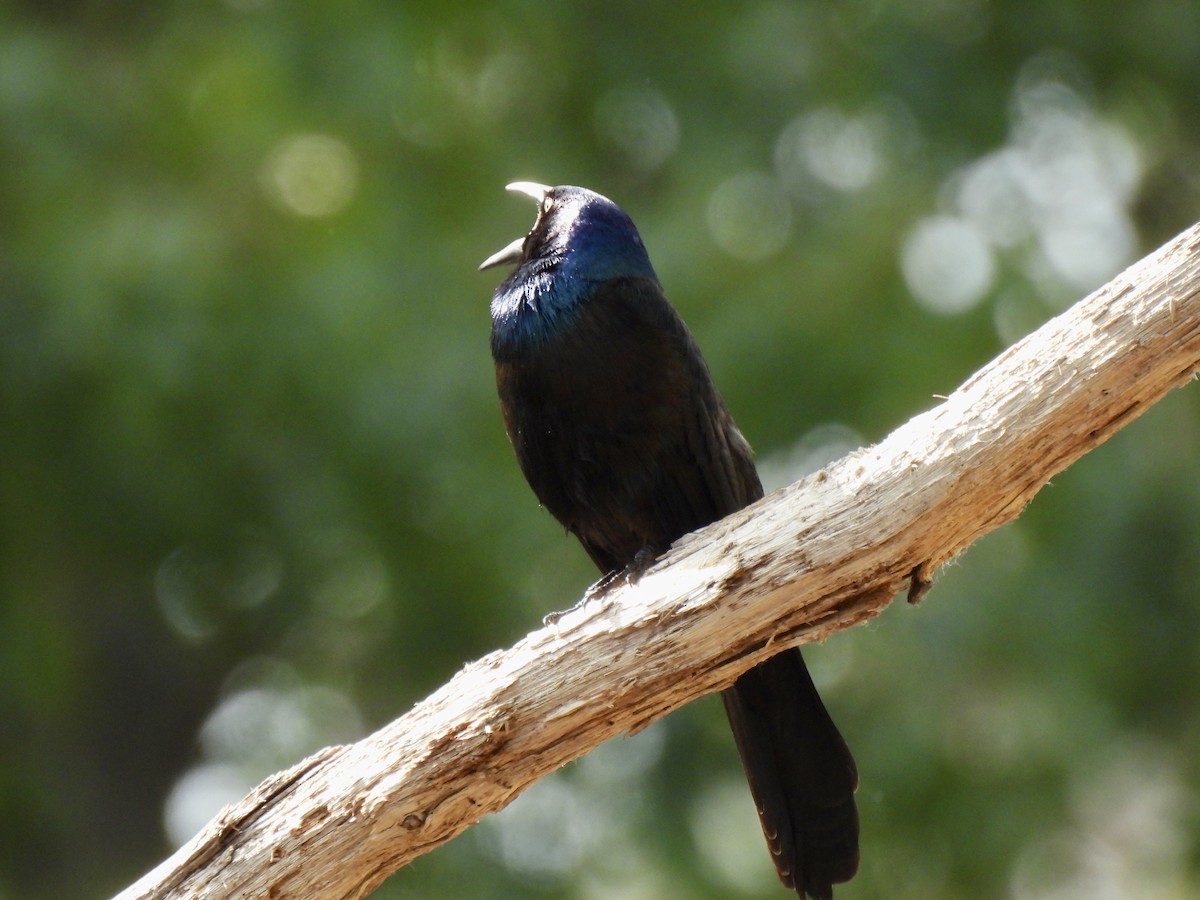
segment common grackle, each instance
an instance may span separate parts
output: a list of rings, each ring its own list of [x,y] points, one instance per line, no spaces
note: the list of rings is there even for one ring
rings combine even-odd
[[[691,334],[664,294],[636,228],[626,213],[610,200],[585,188],[517,182],[507,188],[531,196],[539,205],[533,230],[486,260],[480,267],[516,266],[493,294],[491,343],[504,422],[523,473],[543,506],[574,534],[602,573],[611,575],[666,550],[673,541],[762,497],[749,445],[733,421]],[[858,865],[857,773],[853,758],[822,703],[798,650],[791,648],[748,671],[723,693],[724,703],[768,844],[782,884],[812,898],[832,898],[832,885],[852,878]]]

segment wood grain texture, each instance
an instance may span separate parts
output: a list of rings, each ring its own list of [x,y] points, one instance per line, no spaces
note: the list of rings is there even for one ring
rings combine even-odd
[[[121,894],[120,898],[363,897],[393,872],[506,804],[531,783],[615,735],[636,730],[705,693],[727,687],[739,674],[784,646],[817,640],[875,616],[907,584],[918,597],[939,567],[982,536],[1014,518],[1049,479],[1133,420],[1171,389],[1190,380],[1200,365],[1200,227],[1193,227],[999,356],[938,405],[885,438],[681,541],[634,585],[622,585],[506,649],[477,660],[404,716],[354,745],[327,749],[266,781],[241,803],[225,810],[187,845]]]

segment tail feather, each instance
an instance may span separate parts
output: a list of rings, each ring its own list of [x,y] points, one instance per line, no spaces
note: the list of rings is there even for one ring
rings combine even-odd
[[[799,651],[789,649],[747,672],[723,695],[730,723],[777,872],[784,885],[816,900],[832,899],[832,885],[852,879],[859,864],[859,824],[854,795],[859,780],[853,757],[821,701]]]

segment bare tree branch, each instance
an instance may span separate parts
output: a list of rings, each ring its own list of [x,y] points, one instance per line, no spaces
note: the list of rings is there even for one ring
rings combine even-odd
[[[267,780],[119,898],[172,897],[360,898],[402,866],[507,804],[531,783],[616,734],[634,731],[707,692],[725,687],[746,669],[786,646],[817,640],[876,615],[905,584],[918,600],[937,568],[988,532],[1013,519],[1048,480],[1139,415],[1171,389],[1190,380],[1200,364],[1200,226],[1193,227],[993,360],[937,407],[911,420],[875,446],[864,449],[683,540],[634,585],[623,585],[504,650],[472,663],[411,712],[354,745],[327,749]]]

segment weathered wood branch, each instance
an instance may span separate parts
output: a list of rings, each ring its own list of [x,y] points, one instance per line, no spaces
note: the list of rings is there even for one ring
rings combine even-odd
[[[119,897],[123,898],[260,897],[348,898],[364,896],[397,869],[507,804],[529,784],[615,735],[636,730],[705,693],[728,686],[742,671],[783,647],[819,639],[876,615],[904,585],[917,600],[938,568],[984,534],[1013,519],[1048,480],[1193,376],[1200,364],[1200,225],[1187,231],[993,360],[935,408],[911,420],[875,446],[868,447],[683,540],[634,585],[624,585],[506,649],[471,664],[409,713],[354,745],[327,749],[262,783],[249,797],[223,812],[189,843]]]

